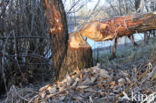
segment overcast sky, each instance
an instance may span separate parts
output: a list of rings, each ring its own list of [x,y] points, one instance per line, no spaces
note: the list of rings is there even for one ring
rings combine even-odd
[[[85,1],[87,0],[83,0],[79,1],[82,3],[86,2],[87,4],[84,6],[88,8],[86,9],[93,9],[97,3],[99,1],[97,0],[92,0],[89,2],[88,3]],[[68,10],[69,10],[70,6],[71,8],[72,2],[73,0],[64,0],[67,1],[63,3],[65,3],[65,9]],[[107,2],[106,4],[105,0],[100,0],[99,6],[100,5],[101,6],[102,5],[107,6]],[[76,1],[78,0],[75,0]]]

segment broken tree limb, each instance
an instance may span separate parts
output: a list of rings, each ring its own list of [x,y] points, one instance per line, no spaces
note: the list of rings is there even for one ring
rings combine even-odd
[[[104,21],[94,21],[87,23],[80,29],[80,33],[81,35],[86,37],[95,41],[102,41],[111,40],[117,37],[126,36],[132,35],[132,34],[146,31],[156,29],[156,12],[152,12],[152,13],[143,14],[141,15],[137,15],[127,16],[117,17]]]

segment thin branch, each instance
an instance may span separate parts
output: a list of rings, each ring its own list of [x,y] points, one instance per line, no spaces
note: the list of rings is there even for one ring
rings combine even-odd
[[[9,39],[16,39],[14,38],[19,39],[50,39],[50,37],[46,37],[38,36],[20,36],[12,37],[14,36],[6,37],[2,37],[1,35],[0,39],[2,40]]]

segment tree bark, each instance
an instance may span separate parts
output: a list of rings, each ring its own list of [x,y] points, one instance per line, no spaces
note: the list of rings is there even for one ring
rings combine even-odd
[[[49,31],[51,38],[51,45],[53,61],[55,71],[56,79],[58,80],[62,80],[68,71],[68,74],[77,68],[81,69],[83,68],[92,66],[92,54],[91,47],[81,38],[78,39],[77,42],[73,42],[75,43],[74,46],[71,42],[70,43],[71,39],[69,41],[67,25],[66,16],[63,5],[61,0],[44,0],[44,5],[46,10],[46,14],[49,24]],[[75,36],[71,36],[70,38],[74,38],[72,40],[75,38],[76,38]],[[77,45],[82,45],[78,47]],[[79,42],[82,41],[82,43]],[[71,45],[73,46],[70,46]]]
[[[140,15],[125,16],[113,18],[110,19],[105,21],[93,21],[88,23],[84,25],[80,31],[81,35],[91,39],[95,41],[102,41],[111,40],[118,36],[119,37],[125,36],[129,36],[135,33],[144,32],[150,30],[156,29],[156,12],[151,12],[153,13],[149,13]]]
[[[74,32],[70,34],[69,35],[68,46],[67,55],[64,60],[62,64],[62,66],[59,73],[60,73],[59,75],[59,79],[63,79],[63,78],[67,72],[70,73],[74,70],[78,68],[79,69],[87,68],[93,66],[92,55],[92,50],[90,46],[83,38],[80,34],[79,32]]]

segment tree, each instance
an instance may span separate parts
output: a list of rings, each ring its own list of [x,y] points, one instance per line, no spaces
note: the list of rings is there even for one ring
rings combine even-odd
[[[83,68],[92,66],[92,53],[91,48],[86,42],[83,38],[83,36],[84,36],[91,39],[95,41],[102,41],[111,40],[115,38],[117,36],[127,36],[131,35],[136,32],[142,32],[153,29],[156,29],[156,14],[155,12],[146,14],[139,15],[125,16],[113,18],[110,19],[105,21],[94,21],[87,23],[81,28],[79,32],[77,31],[71,33],[68,38],[67,24],[66,19],[66,15],[64,10],[63,5],[61,0],[44,0],[44,4],[46,9],[46,13],[49,24],[49,32],[51,36],[52,53],[54,66],[56,73],[56,79],[59,80],[63,79],[63,78],[68,71],[69,73],[77,68],[81,69]]]
[[[86,24],[83,27],[80,31],[80,33],[81,35],[91,39],[95,41],[102,41],[111,40],[115,38],[117,36],[119,37],[132,35],[133,34],[137,32],[137,33],[146,31],[156,29],[156,12],[152,12],[152,13],[141,14],[137,14],[129,16],[124,16],[112,18],[108,19],[110,20],[102,21],[93,21]]]
[[[67,26],[66,16],[63,5],[61,0],[44,0],[44,4],[46,11],[47,18],[49,23],[49,33],[51,37],[51,45],[53,61],[55,71],[56,79],[59,80],[63,79],[67,72],[69,73],[76,69],[77,68],[81,69],[83,68],[92,66],[92,52],[91,48],[85,41],[85,40],[78,35],[73,35],[76,33],[70,34],[70,36],[69,38]],[[76,40],[77,42],[73,41]]]

